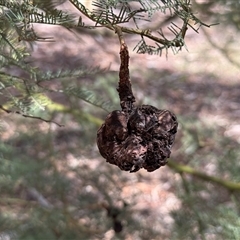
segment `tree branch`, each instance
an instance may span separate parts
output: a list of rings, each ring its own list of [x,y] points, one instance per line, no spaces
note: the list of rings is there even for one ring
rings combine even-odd
[[[215,42],[213,40],[205,30],[203,28],[203,32],[208,41],[211,45],[211,46],[219,51],[229,62],[238,68],[240,68],[240,63],[238,62],[232,57],[231,56],[226,48],[225,46],[225,48],[220,46]]]
[[[162,31],[158,31],[158,32],[161,37],[158,37],[152,34],[152,31],[149,29],[144,29],[144,30],[137,28],[132,28],[120,26],[117,26],[121,28],[121,31],[129,34],[133,34],[140,35],[140,36],[148,38],[162,45],[166,48],[175,47],[179,47],[181,48],[184,44],[183,38],[184,40],[186,33],[188,26],[189,26],[195,30],[197,33],[197,30],[190,25],[188,21],[193,20],[197,23],[206,27],[210,27],[211,25],[204,24],[193,15],[189,6],[188,7],[189,3],[185,4],[187,5],[181,4],[182,10],[174,9],[178,17],[183,20],[183,25],[180,27],[176,27],[180,30],[179,31],[178,33],[175,28],[174,31],[175,38],[171,40],[169,40],[163,36],[164,35],[159,33]],[[70,0],[70,1],[83,15],[91,20],[95,23],[95,26],[99,25],[97,26],[105,27],[113,31],[115,30],[117,25],[113,22],[112,23],[108,20],[103,18],[101,18],[101,13],[99,16],[93,13],[89,10],[85,8],[85,6],[78,1],[76,0]],[[129,18],[128,20],[129,20],[136,14],[132,14]],[[140,10],[136,10],[141,12],[147,10],[141,9]],[[169,27],[170,31],[173,30],[173,27]]]
[[[240,183],[235,183],[231,181],[225,180],[212,176],[206,174],[202,172],[196,170],[189,166],[181,164],[179,164],[169,160],[167,165],[172,169],[180,173],[187,173],[197,177],[205,181],[212,182],[220,185],[225,188],[226,188],[230,191],[240,191]]]
[[[14,113],[22,116],[28,118],[36,119],[49,123],[53,123],[59,126],[59,127],[63,127],[65,125],[63,125],[51,120],[47,120],[40,117],[34,116],[23,114],[21,112],[17,111],[12,111],[5,108],[1,105],[0,104],[0,109],[1,109],[7,113],[9,114],[10,113]]]

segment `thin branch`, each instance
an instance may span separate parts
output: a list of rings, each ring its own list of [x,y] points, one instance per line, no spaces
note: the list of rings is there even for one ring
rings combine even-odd
[[[168,166],[181,174],[182,173],[187,173],[197,177],[203,180],[221,185],[221,186],[226,188],[230,191],[240,191],[240,183],[235,183],[231,181],[226,180],[205,174],[205,173],[198,171],[189,166],[181,164],[176,163],[172,161],[168,161]]]
[[[0,109],[1,109],[7,113],[9,114],[10,113],[14,113],[22,116],[28,118],[36,119],[49,123],[53,123],[59,126],[59,127],[63,127],[65,125],[63,125],[51,120],[47,120],[40,117],[28,115],[22,113],[18,111],[12,111],[5,108],[1,105],[0,104]]]
[[[219,46],[218,44],[214,42],[207,32],[207,30],[206,32],[203,28],[203,32],[208,41],[211,45],[213,47],[219,51],[229,62],[238,68],[240,68],[240,63],[239,63],[230,56],[227,50],[227,49],[224,48]]]
[[[37,203],[32,201],[32,202],[18,198],[2,197],[0,199],[1,206],[8,205],[6,206],[10,206],[12,204],[16,206],[16,204],[19,206],[26,206],[31,207],[36,206]]]
[[[120,45],[120,52],[122,48],[122,47],[125,43],[122,32],[122,27],[116,26],[115,27],[115,31],[117,34],[119,39]]]
[[[50,203],[49,202],[43,195],[34,188],[28,188],[27,191],[28,194],[32,201],[33,200],[34,200],[38,202],[40,206],[50,209],[54,208],[52,207],[54,206]]]
[[[152,35],[151,31],[149,30],[142,30],[137,28],[133,28],[125,27],[121,26],[121,31],[130,34],[134,34],[146,37],[156,42],[168,47],[168,48],[171,47],[173,42],[174,42],[174,47],[181,47],[183,46],[183,42],[180,37],[184,38],[189,25],[190,15],[191,14],[190,9],[186,9],[189,14],[189,16],[185,19],[183,19],[183,24],[179,32],[173,40],[168,40],[165,38],[160,38],[156,36]],[[85,8],[82,4],[75,0],[70,0],[71,3],[84,15],[100,26],[105,27],[113,31],[116,30],[116,25],[107,20],[103,19],[101,19],[101,16],[97,16]],[[206,25],[206,24],[203,26],[210,27],[210,25]],[[143,11],[143,9],[140,10]]]

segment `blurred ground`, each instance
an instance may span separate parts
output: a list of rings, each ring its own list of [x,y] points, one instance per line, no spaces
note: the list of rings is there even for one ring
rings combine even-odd
[[[171,160],[184,163],[184,156],[178,154],[182,144],[180,139],[184,126],[184,119],[188,118],[197,119],[204,125],[218,127],[219,137],[227,137],[240,144],[240,127],[239,123],[240,109],[240,79],[239,68],[230,63],[222,53],[212,47],[205,37],[203,31],[199,34],[189,31],[186,40],[188,52],[185,48],[176,55],[169,51],[167,59],[164,55],[161,57],[157,56],[139,55],[132,51],[138,40],[137,36],[125,36],[130,52],[130,70],[134,93],[139,103],[151,104],[159,108],[168,108],[178,115],[180,123],[180,135],[176,140]],[[118,75],[119,63],[119,46],[117,37],[107,32],[84,32],[76,35],[64,29],[48,26],[42,26],[38,28],[41,36],[53,36],[55,41],[48,43],[38,43],[33,46],[32,60],[34,65],[46,71],[69,68],[101,66],[107,73]],[[146,221],[150,221],[153,228],[160,229],[167,237],[170,233],[173,220],[170,214],[172,210],[180,208],[181,204],[176,193],[175,184],[179,179],[179,175],[166,166],[152,173],[142,170],[135,174],[121,173],[126,179],[127,184],[122,186],[122,197],[127,201],[135,201],[134,208],[142,211]],[[57,148],[66,154],[65,164],[81,166],[81,161],[72,156],[68,147],[73,136],[70,131],[74,129],[74,120],[66,126],[72,126],[64,129],[65,133],[61,134],[62,129],[54,128],[59,134]],[[237,38],[231,30],[225,30],[226,36],[222,36],[223,28],[219,25],[206,30],[213,40],[221,46],[228,37],[232,37],[231,54],[240,64],[239,51],[237,47]],[[89,164],[90,168],[105,164],[105,160],[100,156],[94,145],[90,162],[84,156],[84,163]],[[90,86],[98,81],[98,75],[87,77],[81,80],[82,85]],[[60,95],[54,101],[64,102]],[[106,239],[111,237],[112,231],[106,233]],[[110,87],[117,87],[117,80],[114,86],[111,81]],[[213,144],[210,136],[208,144]],[[64,139],[69,136],[68,144]],[[100,117],[104,116],[105,112],[101,112]],[[4,121],[8,121],[8,115]],[[109,167],[116,168],[114,165]],[[7,139],[8,135],[3,137]],[[210,168],[209,173],[212,173]]]

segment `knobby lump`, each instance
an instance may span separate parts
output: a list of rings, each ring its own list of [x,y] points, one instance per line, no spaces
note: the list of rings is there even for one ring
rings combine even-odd
[[[139,169],[143,168],[150,172],[154,171],[167,163],[167,158],[169,158],[171,153],[171,148],[173,144],[177,130],[178,124],[176,116],[168,110],[160,110],[150,105],[134,106],[135,99],[132,91],[128,68],[129,60],[129,56],[127,47],[122,37],[121,33],[118,32],[121,46],[120,51],[120,56],[121,62],[119,74],[119,85],[118,90],[120,99],[120,103],[122,110],[116,110],[108,114],[107,118],[98,131],[97,136],[97,144],[101,155],[111,164],[117,165],[122,170],[133,172],[137,172]]]

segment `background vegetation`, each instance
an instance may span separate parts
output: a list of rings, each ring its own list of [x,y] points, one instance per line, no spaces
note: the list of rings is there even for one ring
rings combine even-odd
[[[137,54],[138,48],[130,52],[130,69],[134,93],[139,103],[151,104],[159,108],[172,110],[178,116],[180,127],[169,164],[152,173],[143,170],[133,174],[120,171],[117,167],[107,164],[98,152],[95,141],[96,133],[108,111],[120,108],[116,91],[119,65],[119,50],[118,39],[112,30],[98,27],[94,29],[83,28],[83,22],[91,24],[87,19],[78,19],[81,28],[72,30],[68,25],[79,12],[68,2],[62,1],[58,9],[71,14],[59,16],[60,12],[51,12],[56,7],[48,1],[21,1],[29,6],[37,5],[44,12],[57,16],[56,21],[49,24],[34,24],[34,31],[28,23],[21,25],[19,21],[30,17],[19,14],[19,9],[6,4],[15,4],[14,1],[0,1],[1,10],[0,73],[0,139],[0,239],[167,239],[240,239],[240,197],[239,193],[240,187],[240,127],[239,123],[240,109],[239,45],[240,9],[240,1],[210,0],[201,1],[191,0],[193,13],[206,24],[220,23],[210,28],[201,28],[198,35],[191,27],[185,37],[186,47],[168,49],[166,58],[166,47],[162,51],[150,52],[146,41],[145,54]],[[151,26],[151,29],[166,29],[172,20],[179,24],[178,15],[162,16],[161,21],[152,8],[147,9],[153,14],[150,22],[141,22],[140,27]],[[126,41],[131,51],[142,40],[137,33],[129,35],[125,33]],[[101,1],[113,5],[118,1]],[[165,37],[175,35],[171,31]],[[147,55],[154,52],[158,55]]]

